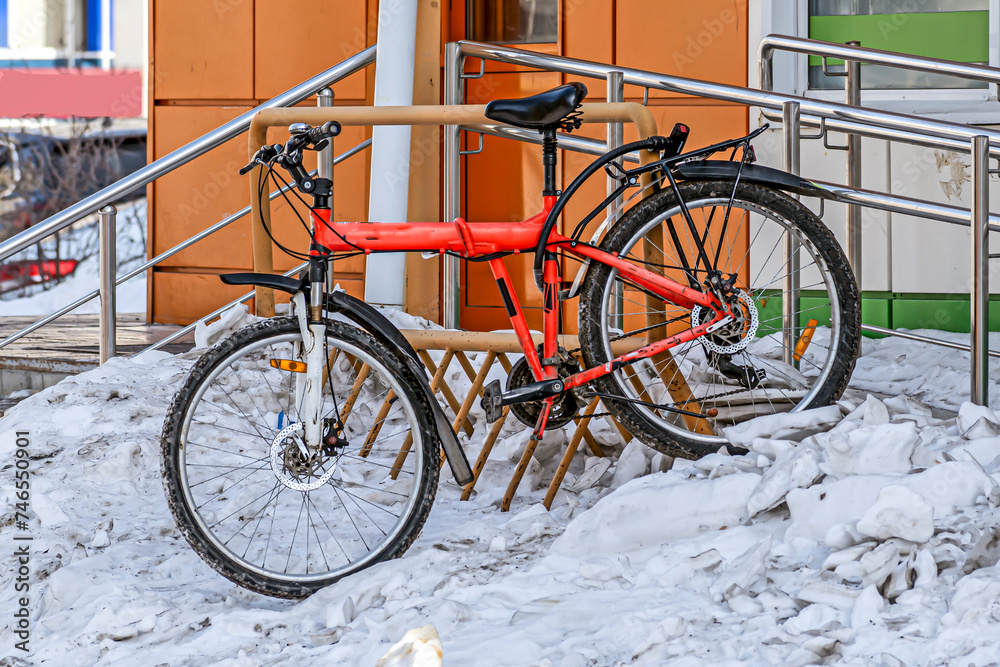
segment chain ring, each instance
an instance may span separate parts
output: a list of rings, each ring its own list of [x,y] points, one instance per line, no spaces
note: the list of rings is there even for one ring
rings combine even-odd
[[[302,438],[304,427],[303,422],[297,422],[282,428],[272,441],[270,452],[270,462],[272,471],[280,483],[293,490],[302,492],[315,490],[323,486],[331,479],[337,468],[335,461],[328,470],[318,477],[313,476],[321,462],[316,458],[324,455],[316,452],[308,460],[304,460],[297,440]],[[312,480],[302,482],[301,477]]]
[[[746,290],[740,289],[738,301],[740,312],[744,314],[733,322],[724,326],[711,334],[704,336],[699,339],[706,348],[714,353],[731,355],[744,350],[753,338],[758,328],[759,318],[756,306],[751,296]],[[701,317],[702,307],[695,305],[691,311],[691,327],[698,327],[701,323]],[[721,344],[717,341],[728,341],[732,339],[727,334],[735,334],[739,337],[735,343]],[[746,326],[747,314],[749,314],[749,327]]]
[[[566,391],[555,398],[547,422],[547,428],[560,428],[570,423],[578,415],[581,405],[573,391]],[[521,357],[513,366],[507,378],[506,392],[533,383],[535,379],[525,357]],[[534,427],[541,413],[542,401],[509,405],[510,409],[519,422],[527,426]],[[560,362],[557,367],[559,377],[565,378],[580,371],[580,365],[573,356],[560,350]]]

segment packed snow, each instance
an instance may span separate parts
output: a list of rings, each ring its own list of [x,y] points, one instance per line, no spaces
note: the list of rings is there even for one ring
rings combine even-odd
[[[205,565],[181,537],[167,508],[160,480],[159,439],[167,404],[199,351],[173,356],[159,352],[114,361],[26,398],[0,421],[4,534],[14,533],[15,433],[28,432],[31,461],[31,654],[17,651],[8,612],[0,639],[6,665],[432,665],[553,665],[996,665],[1000,652],[1000,531],[996,524],[1000,482],[1000,388],[992,384],[993,409],[968,404],[968,360],[959,352],[897,339],[867,340],[850,388],[839,404],[800,414],[764,418],[731,429],[730,438],[749,447],[749,455],[713,454],[698,461],[672,460],[635,441],[622,444],[616,430],[598,419],[593,431],[612,456],[599,459],[582,446],[549,512],[540,503],[570,435],[566,428],[546,434],[508,514],[499,511],[500,500],[529,434],[513,423],[506,426],[471,500],[463,502],[446,466],[435,505],[421,536],[401,559],[379,564],[298,602],[266,598],[238,588]],[[4,553],[0,609],[16,609],[14,541]],[[476,405],[474,437],[461,436],[473,461],[489,427]],[[249,319],[239,314],[198,333],[202,343]],[[449,370],[454,386],[469,386],[457,362]]]

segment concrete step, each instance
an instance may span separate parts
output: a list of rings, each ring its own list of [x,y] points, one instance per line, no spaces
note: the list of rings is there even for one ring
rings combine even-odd
[[[12,394],[24,390],[39,391],[56,383],[68,376],[78,374],[97,367],[99,354],[99,315],[75,315],[70,313],[0,349],[0,411],[5,409],[3,401]],[[127,356],[137,353],[177,331],[179,326],[146,323],[144,313],[119,314],[116,318],[116,355]],[[15,334],[34,323],[39,318],[27,316],[0,316],[0,341]],[[193,347],[193,334],[190,333],[160,349],[173,353],[185,352]]]

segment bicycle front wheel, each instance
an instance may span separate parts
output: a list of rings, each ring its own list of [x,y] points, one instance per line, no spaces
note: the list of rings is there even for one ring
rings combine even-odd
[[[402,554],[418,535],[433,503],[440,464],[439,439],[432,422],[432,411],[406,364],[368,333],[341,322],[327,321],[322,412],[326,445],[317,453],[305,448],[299,411],[304,393],[304,350],[297,320],[285,317],[254,323],[208,351],[195,365],[168,412],[162,439],[165,490],[178,526],[196,552],[216,570],[241,586],[270,596],[300,598],[370,565]]]
[[[753,184],[710,181],[680,184],[680,194],[704,243],[708,264],[701,260],[681,206],[670,187],[636,204],[607,234],[599,247],[630,262],[662,272],[681,283],[703,289],[709,268],[735,275],[740,317],[723,329],[604,376],[594,382],[598,391],[620,398],[606,398],[605,405],[635,437],[663,452],[688,458],[702,457],[727,443],[722,429],[758,416],[827,405],[841,396],[851,375],[860,346],[860,312],[857,289],[845,256],[833,235],[809,209],[783,193]],[[612,359],[611,342],[622,337],[648,335],[652,316],[661,318],[669,335],[710,320],[712,315],[697,308],[689,310],[651,298],[609,265],[595,264],[590,267],[581,289],[579,317],[580,343],[588,368],[603,365]],[[793,277],[798,283],[801,297],[789,300],[786,288]],[[786,247],[799,249],[786,258]]]

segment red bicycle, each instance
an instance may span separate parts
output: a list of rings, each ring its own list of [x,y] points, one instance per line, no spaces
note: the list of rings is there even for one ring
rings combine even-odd
[[[434,498],[442,450],[459,485],[472,480],[467,459],[408,342],[383,316],[365,303],[325,288],[327,262],[362,252],[435,251],[489,264],[524,354],[508,375],[505,389],[497,381],[487,387],[481,404],[491,422],[507,407],[532,430],[536,442],[548,428],[568,425],[588,399],[600,398],[608,411],[642,442],[672,456],[699,457],[727,445],[723,428],[763,414],[822,406],[841,397],[859,352],[860,314],[856,284],[834,236],[810,210],[786,193],[824,196],[812,182],[755,164],[751,142],[761,131],[684,154],[688,128],[624,145],[597,158],[561,193],[556,191],[557,130],[576,130],[586,87],[573,83],[531,97],[490,102],[485,115],[493,120],[541,132],[544,175],[541,212],[524,222],[364,223],[331,220],[331,181],[312,177],[303,166],[303,151],[323,148],[341,129],[335,121],[316,127],[295,123],[288,143],[262,147],[241,174],[258,167],[258,197],[264,197],[269,180],[288,187],[310,211],[308,254],[277,245],[310,265],[298,279],[259,274],[222,275],[226,283],[262,285],[292,293],[292,315],[255,323],[208,351],[194,367],[170,408],[163,434],[165,484],[170,505],[187,540],[215,569],[239,584],[269,595],[299,598],[373,563],[401,555],[421,530]],[[544,296],[544,342],[536,349],[503,258],[518,253],[534,253],[534,277]],[[564,207],[585,181],[603,168],[619,186],[571,229],[556,230]],[[558,346],[559,301],[579,297],[579,351]],[[589,223],[631,189],[616,221],[585,238]],[[625,168],[622,156],[637,150],[657,151],[660,159],[636,168]],[[574,277],[560,275],[568,258],[579,263]],[[788,287],[798,282],[798,299],[789,298]],[[728,161],[706,158],[730,150]]]

